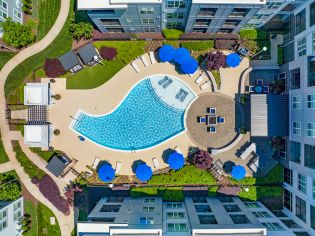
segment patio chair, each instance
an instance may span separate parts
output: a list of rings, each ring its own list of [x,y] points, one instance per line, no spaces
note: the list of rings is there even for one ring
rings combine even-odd
[[[197,70],[192,74],[189,74],[190,77],[192,77],[196,74]]]
[[[117,160],[115,170],[115,174],[118,174],[120,172],[122,165],[122,163],[118,161]]]
[[[216,108],[208,107],[207,109],[207,113],[214,114],[216,114]]]
[[[145,56],[146,55],[143,55],[140,57],[142,61],[146,68],[147,67],[149,66],[149,64]]]
[[[151,64],[157,63],[156,62],[155,56],[153,51],[150,51],[149,54],[151,62]]]
[[[249,166],[249,167],[255,174],[258,170],[257,166],[253,163],[252,162]]]
[[[217,119],[218,123],[220,123],[224,124],[225,122],[225,117],[218,117]]]
[[[183,153],[180,147],[176,146],[174,149],[177,153],[182,154],[183,154]]]
[[[259,86],[263,86],[263,80],[261,79],[257,79],[256,82],[257,85]]]
[[[201,74],[195,81],[196,84],[200,85],[203,80],[204,80],[204,78]]]
[[[186,98],[188,94],[188,92],[184,90],[183,92],[184,92],[180,99],[181,103],[182,101],[183,103]]]
[[[212,126],[208,127],[207,128],[207,132],[214,133],[216,133],[216,127]]]
[[[206,117],[198,117],[198,123],[205,123],[206,121]]]
[[[209,86],[210,88],[210,82],[208,81],[206,82],[200,86],[201,90],[204,90],[208,88]]]
[[[254,93],[255,91],[255,86],[249,86],[249,91],[250,93]]]
[[[181,99],[179,98],[183,95],[184,91],[183,89],[180,89],[178,93],[177,93],[175,97],[177,99]]]
[[[270,86],[263,86],[263,93],[269,93],[270,92],[269,87]]]
[[[93,169],[96,169],[100,161],[101,160],[97,157],[96,157],[92,166]]]
[[[157,158],[153,158],[152,161],[155,169],[157,170],[161,168],[160,165],[160,164]]]
[[[173,81],[174,80],[170,79],[169,80],[165,82],[162,86],[164,89],[168,87]]]
[[[131,61],[131,65],[138,74],[140,71],[141,71],[139,67],[134,60],[132,63]]]

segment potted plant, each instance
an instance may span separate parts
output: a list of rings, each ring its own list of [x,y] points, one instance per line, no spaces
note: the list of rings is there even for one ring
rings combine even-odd
[[[61,95],[60,94],[57,94],[50,96],[56,100],[60,100],[61,99]]]
[[[56,129],[53,131],[54,135],[58,136],[60,134],[60,130],[58,129]]]
[[[240,103],[244,105],[245,103],[246,105],[247,99],[246,95],[241,95],[240,98]]]
[[[239,130],[241,134],[246,134],[247,133],[247,129],[246,128],[242,126],[242,128],[241,126]]]

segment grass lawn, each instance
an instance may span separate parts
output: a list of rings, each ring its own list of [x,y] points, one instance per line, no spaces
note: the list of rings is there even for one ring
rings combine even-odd
[[[269,197],[282,197],[283,189],[281,186],[249,186],[249,191],[247,192],[244,191],[246,190],[242,190],[239,194],[239,197],[244,200],[252,201],[256,201],[262,199],[260,198]]]
[[[99,64],[93,67],[89,67],[79,72],[74,75],[69,76],[67,79],[67,89],[90,89],[95,88],[103,84],[110,79],[120,70],[127,64],[137,57],[143,54],[144,50],[145,42],[143,41],[101,41],[99,42],[95,42],[94,44],[98,49],[103,46],[112,47],[116,48],[118,53],[115,59],[111,61],[103,61],[103,65]]]
[[[11,52],[0,52],[0,71],[4,65],[17,53]]]
[[[55,225],[51,225],[50,222],[50,217],[55,217],[54,213],[47,207],[41,203],[40,202],[37,206],[37,210],[38,226],[38,236],[57,236],[61,235],[59,224],[56,217],[56,223]],[[45,234],[44,235],[43,230],[45,227],[47,230],[47,234]]]
[[[4,149],[4,147],[0,136],[0,164],[7,162],[9,159]]]
[[[74,14],[73,6],[74,0],[71,0],[70,12],[66,22],[63,28],[59,34],[53,42],[43,51],[29,58],[19,65],[11,72],[6,81],[5,86],[5,94],[8,101],[10,104],[10,101],[16,99],[16,97],[20,97],[19,92],[19,87],[21,87],[27,78],[30,78],[32,71],[44,65],[45,59],[50,58],[58,57],[63,54],[70,50],[72,46],[72,38],[68,30],[70,24]]]
[[[37,206],[33,204],[33,202],[29,200],[25,199],[24,202],[24,207],[25,213],[30,215],[31,217],[31,226],[30,230],[22,234],[25,236],[37,236],[38,234],[38,227],[37,210]]]
[[[41,148],[30,148],[31,151],[37,154],[43,159],[47,162],[48,162],[48,160],[52,157],[55,152],[56,154],[56,151],[42,151]]]
[[[41,0],[39,6],[39,10],[38,21],[39,21],[37,29],[37,39],[38,41],[42,39],[46,35],[53,25],[58,16],[61,4],[61,0],[44,0],[46,1]]]

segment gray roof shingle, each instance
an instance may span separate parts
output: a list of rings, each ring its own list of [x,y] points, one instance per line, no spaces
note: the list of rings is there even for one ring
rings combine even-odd
[[[57,177],[60,175],[69,163],[64,160],[60,159],[63,158],[63,157],[57,155],[53,156],[51,160],[50,160],[46,166],[46,170],[47,169]]]
[[[78,50],[78,54],[82,60],[84,64],[87,64],[93,60],[94,56],[100,57],[99,56],[99,55],[95,48],[92,44],[88,44]]]
[[[73,68],[77,65],[81,65],[81,64],[79,60],[73,51],[70,51],[65,54],[59,57],[59,60],[66,71],[67,71]]]

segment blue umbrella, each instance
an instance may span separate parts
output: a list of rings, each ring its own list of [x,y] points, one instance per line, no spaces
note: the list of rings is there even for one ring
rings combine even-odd
[[[98,173],[99,179],[100,179],[105,182],[109,182],[114,179],[115,175],[115,171],[112,167],[112,166],[108,164],[104,164],[98,169]]]
[[[229,67],[233,67],[233,68],[238,66],[239,65],[241,60],[239,55],[236,53],[231,53],[233,54],[229,54],[226,58],[226,62]]]
[[[192,57],[188,57],[185,62],[180,66],[182,67],[180,67],[183,73],[188,74],[194,74],[195,72],[198,68],[198,64],[196,60]]]
[[[168,158],[167,163],[169,164],[170,168],[174,169],[175,170],[181,169],[184,165],[184,156],[181,154],[175,151],[176,152],[171,153]]]
[[[169,62],[173,60],[175,52],[175,49],[170,45],[163,45],[159,50],[159,57],[162,62]]]
[[[149,165],[143,164],[139,164],[141,165],[137,166],[136,173],[137,178],[142,181],[148,181],[152,176],[152,171],[151,167],[147,166]]]
[[[237,166],[234,166],[231,173],[233,178],[234,178],[239,181],[240,180],[244,178],[246,174],[246,171],[244,167],[240,165],[235,165]]]
[[[179,64],[181,64],[185,63],[186,60],[189,59],[190,55],[190,52],[185,48],[179,48],[175,50],[174,59],[175,62]]]

